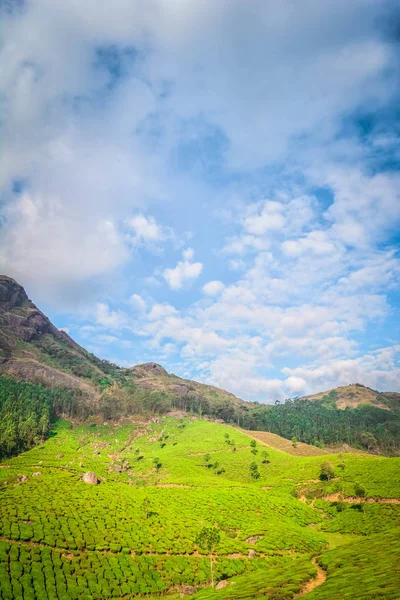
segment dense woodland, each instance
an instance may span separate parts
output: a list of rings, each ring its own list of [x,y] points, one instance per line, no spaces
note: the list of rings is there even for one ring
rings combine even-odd
[[[71,406],[74,401],[69,391],[61,389],[52,391],[40,385],[16,381],[10,378],[0,377],[0,459],[18,453],[32,447],[47,436],[51,420],[59,413]]]
[[[327,396],[321,401],[312,401],[296,399],[288,400],[284,403],[270,406],[260,405],[246,415],[244,426],[251,429],[257,429],[272,432],[289,439],[296,438],[301,441],[319,446],[340,444],[344,443],[369,450],[375,450],[380,449],[389,453],[393,452],[400,447],[400,415],[383,409],[368,405],[362,405],[354,409],[347,408],[343,410],[336,407],[334,399]]]
[[[89,418],[99,418],[104,421],[116,420],[134,415],[161,415],[173,410],[181,410],[214,419],[219,419],[250,429],[268,431],[290,439],[295,438],[300,441],[320,446],[341,444],[345,443],[372,451],[395,452],[400,446],[400,413],[365,405],[352,409],[341,410],[336,407],[334,393],[326,396],[320,402],[295,399],[272,405],[253,403],[234,403],[215,394],[215,397],[203,397],[197,392],[190,392],[184,397],[175,397],[159,392],[153,392],[139,388],[131,379],[122,380],[119,386],[112,385],[107,377],[100,382],[101,393],[99,402],[88,402],[87,398],[62,388],[51,390],[41,386],[0,377],[0,457],[8,456],[30,448],[42,438],[46,437],[51,420],[56,416],[83,421]]]

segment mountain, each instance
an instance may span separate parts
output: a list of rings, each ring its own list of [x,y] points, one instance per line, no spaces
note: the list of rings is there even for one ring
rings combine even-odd
[[[115,422],[128,421],[141,414],[143,419],[156,418],[168,414],[179,418],[191,413],[218,421],[235,424],[245,429],[263,431],[323,448],[327,445],[336,447],[345,444],[375,452],[396,453],[400,446],[400,425],[399,394],[394,392],[380,393],[359,384],[355,384],[273,405],[247,402],[220,388],[181,378],[168,372],[159,364],[151,362],[127,368],[121,368],[88,352],[63,331],[57,329],[29,298],[22,286],[9,277],[0,276],[0,380],[0,416],[7,424],[3,442],[3,453],[15,452],[12,448],[30,447],[35,439],[30,433],[34,429],[38,438],[41,428],[45,433],[48,420],[59,416],[75,421]],[[45,386],[46,392],[36,388],[28,389],[25,384],[17,389],[6,378]],[[16,419],[20,425],[15,428]]]
[[[75,342],[63,331],[58,330],[28,297],[23,287],[14,280],[5,276],[0,276],[0,374],[7,375],[19,380],[25,380],[51,387],[64,387],[80,393],[88,399],[98,399],[99,394],[92,382],[97,377],[104,377],[105,373],[101,361],[89,353]]]
[[[121,410],[121,403],[125,405],[128,401],[127,396],[138,396],[141,402],[151,399],[160,401],[160,395],[173,396],[175,400],[173,408],[186,411],[195,408],[197,412],[210,411],[210,407],[215,407],[215,416],[221,416],[218,412],[229,406],[235,407],[245,402],[228,392],[216,387],[184,379],[168,373],[162,366],[151,362],[135,366],[129,369],[123,369],[88,352],[78,344],[65,332],[56,328],[28,297],[23,287],[10,277],[0,275],[0,375],[6,375],[16,379],[37,383],[53,388],[59,387],[68,389],[82,400],[81,405],[86,402],[95,409],[106,401],[110,404],[114,400],[116,409]]]
[[[380,392],[358,383],[342,386],[323,392],[301,397],[302,400],[329,402],[334,402],[337,408],[341,409],[350,408],[354,409],[362,405],[368,405],[387,410],[400,410],[400,393],[394,392]]]

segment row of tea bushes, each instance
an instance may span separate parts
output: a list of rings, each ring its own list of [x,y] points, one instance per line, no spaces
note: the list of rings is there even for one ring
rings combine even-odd
[[[193,553],[196,549],[195,540],[202,524],[216,523],[221,530],[221,540],[217,550],[217,554],[247,553],[251,547],[245,540],[254,535],[263,536],[254,548],[269,553],[290,549],[305,552],[316,552],[325,546],[323,535],[305,527],[321,519],[313,509],[289,496],[285,497],[255,489],[238,488],[224,489],[191,488],[189,494],[186,488],[143,488],[114,484],[88,486],[71,474],[62,472],[52,472],[14,487],[1,488],[0,519],[0,537],[18,541],[31,541],[61,549],[121,552],[125,549],[136,553],[179,554]]]
[[[0,541],[0,597],[4,600],[12,600],[19,598],[26,600],[100,600],[130,595],[164,593],[173,586],[188,585],[198,586],[207,585],[210,579],[210,565],[208,557],[133,557],[123,554],[117,555],[92,552],[65,554],[46,548],[33,547],[21,544],[11,544]],[[257,560],[218,558],[214,565],[214,573],[217,580],[230,578],[248,570],[252,571],[262,566],[263,560]]]

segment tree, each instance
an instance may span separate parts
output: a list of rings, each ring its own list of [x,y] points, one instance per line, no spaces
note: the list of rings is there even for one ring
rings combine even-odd
[[[292,445],[294,448],[298,448],[297,447],[298,442],[296,437],[294,437],[296,436],[292,437]]]
[[[330,481],[334,476],[334,468],[331,462],[327,461],[324,461],[321,465],[321,469],[319,479],[320,477],[320,480]]]
[[[361,499],[361,503],[362,511],[365,512],[365,500],[367,496],[367,492],[365,488],[365,487],[358,483],[354,483],[354,488],[355,496],[360,498]]]
[[[143,501],[141,506],[144,513],[145,513],[145,516],[146,520],[149,516],[150,508],[150,502],[148,498],[146,496]]]
[[[255,440],[250,441],[251,451],[255,456],[257,454],[258,450],[256,446],[257,446],[257,444]]]
[[[360,443],[369,450],[377,447],[378,446],[378,442],[376,438],[373,434],[368,431],[364,431],[366,432],[362,432],[359,436]]]
[[[260,477],[260,473],[259,473],[257,464],[254,460],[250,465],[249,467],[251,476],[252,478],[257,479]]]
[[[210,555],[210,560],[211,582],[212,587],[214,587],[213,560],[213,554],[220,541],[220,533],[218,528],[212,527],[203,527],[197,537],[195,542],[198,546],[207,551]]]
[[[153,460],[153,463],[157,471],[159,471],[162,466],[162,463],[161,463],[159,458],[157,457],[156,456]]]
[[[211,466],[210,465],[211,455],[208,453],[207,452],[204,456],[204,460],[207,467]]]
[[[263,464],[268,464],[270,462],[269,459],[269,455],[268,451],[264,450],[262,453],[263,460],[262,461]]]

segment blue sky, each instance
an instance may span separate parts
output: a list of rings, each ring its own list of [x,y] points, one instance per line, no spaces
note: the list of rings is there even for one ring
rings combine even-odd
[[[0,268],[18,280],[58,327],[67,329],[74,339],[98,355],[126,366],[153,359],[177,374],[223,387],[246,399],[268,402],[358,381],[380,390],[400,390],[399,287],[400,156],[398,2],[382,0],[271,1],[117,0],[113,3],[34,1],[4,3],[0,78],[2,157],[0,164],[1,222]]]

